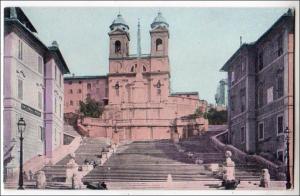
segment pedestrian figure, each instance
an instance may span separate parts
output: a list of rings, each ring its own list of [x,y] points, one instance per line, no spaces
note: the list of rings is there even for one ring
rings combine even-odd
[[[31,170],[29,170],[29,180],[32,181],[33,179],[33,174]]]
[[[102,190],[106,190],[107,188],[107,184],[106,186],[105,182],[100,182],[102,183],[98,182],[98,189]]]
[[[102,188],[106,190],[107,188],[107,184],[106,186],[105,182],[102,182],[101,184]]]

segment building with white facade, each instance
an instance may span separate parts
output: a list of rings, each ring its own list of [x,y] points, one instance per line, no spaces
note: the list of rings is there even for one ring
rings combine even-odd
[[[14,177],[17,173],[19,165],[19,149],[20,142],[17,124],[20,118],[24,119],[26,123],[26,128],[24,133],[23,148],[23,163],[37,156],[43,156],[51,158],[53,150],[63,143],[63,110],[64,96],[63,74],[69,73],[68,68],[60,51],[55,41],[52,46],[48,47],[36,36],[37,31],[21,9],[17,7],[4,8],[4,71],[3,86],[4,94],[3,98],[4,106],[3,116],[4,144],[4,167],[5,177]]]

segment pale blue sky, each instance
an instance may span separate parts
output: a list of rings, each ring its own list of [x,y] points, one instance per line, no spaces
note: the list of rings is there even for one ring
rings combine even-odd
[[[53,40],[57,41],[71,72],[77,75],[104,75],[108,73],[108,68],[109,26],[116,16],[119,10],[130,27],[130,35],[131,39],[130,48],[130,54],[136,53],[136,48],[137,22],[139,17],[141,22],[141,35],[142,53],[149,53],[150,49],[150,34],[149,36],[150,25],[156,15],[158,10],[160,9],[170,26],[169,53],[171,68],[171,89],[173,92],[180,91],[198,91],[201,99],[205,99],[214,104],[214,97],[219,79],[226,78],[226,74],[218,71],[223,65],[238,48],[240,43],[240,36],[243,36],[243,42],[253,42],[273,24],[283,13],[287,11],[287,8],[181,8],[160,8],[156,7],[138,8],[97,7],[71,8],[64,7],[50,8],[37,8],[23,7],[24,11],[38,31],[38,36],[45,44],[50,45]]]

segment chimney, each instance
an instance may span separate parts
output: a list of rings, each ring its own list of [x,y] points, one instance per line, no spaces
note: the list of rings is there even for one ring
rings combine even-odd
[[[240,36],[240,47],[242,44],[242,36]]]

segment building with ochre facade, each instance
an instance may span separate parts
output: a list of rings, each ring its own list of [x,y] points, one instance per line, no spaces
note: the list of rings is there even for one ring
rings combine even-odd
[[[76,113],[80,112],[80,101],[85,102],[88,97],[98,102],[102,102],[103,104],[107,104],[108,89],[107,82],[107,76],[76,76],[72,75],[74,76],[64,78],[65,99],[64,108],[64,112],[67,116],[67,114]]]

